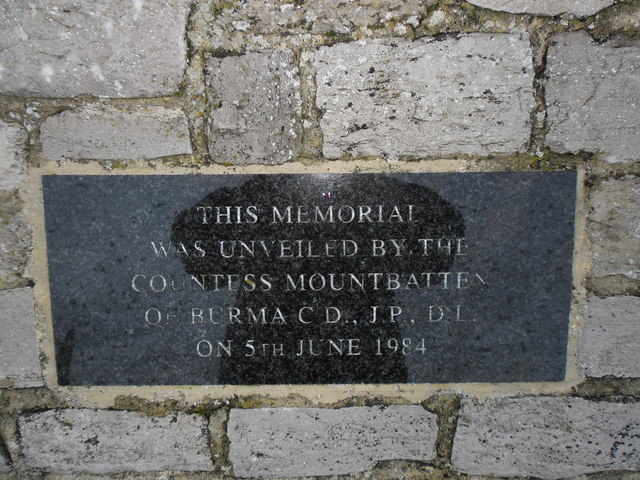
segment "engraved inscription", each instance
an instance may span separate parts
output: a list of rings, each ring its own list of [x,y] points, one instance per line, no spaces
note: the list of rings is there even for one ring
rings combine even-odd
[[[53,319],[59,383],[72,385],[377,383],[560,380],[564,374],[570,295],[575,173],[556,172],[547,174],[265,175],[228,177],[220,176],[52,176],[43,178]],[[129,193],[120,200],[113,193],[117,190]],[[71,250],[80,261],[70,261]],[[160,192],[173,192],[172,199]]]

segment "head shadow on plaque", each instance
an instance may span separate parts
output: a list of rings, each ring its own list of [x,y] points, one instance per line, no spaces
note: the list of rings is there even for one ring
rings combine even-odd
[[[233,292],[233,305],[211,305],[217,313],[215,324],[223,323],[225,336],[216,340],[230,348],[221,356],[217,378],[211,378],[211,384],[305,384],[404,383],[409,381],[406,361],[401,352],[381,352],[384,342],[401,337],[401,321],[395,315],[400,307],[397,284],[406,285],[412,272],[447,272],[455,258],[447,252],[432,249],[427,253],[425,239],[464,238],[464,221],[458,209],[429,188],[381,174],[357,175],[258,175],[237,186],[219,188],[177,215],[172,226],[172,242],[193,246],[194,254],[181,257],[186,274],[195,278],[207,290]],[[203,312],[202,323],[213,320]],[[436,275],[430,283],[440,282]]]

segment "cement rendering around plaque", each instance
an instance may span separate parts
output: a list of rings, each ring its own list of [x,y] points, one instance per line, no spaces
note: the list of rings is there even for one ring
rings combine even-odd
[[[59,385],[215,385],[512,382],[563,381],[565,374],[571,294],[576,172],[494,173],[337,174],[166,176],[121,175],[115,176],[42,176],[53,322]]]

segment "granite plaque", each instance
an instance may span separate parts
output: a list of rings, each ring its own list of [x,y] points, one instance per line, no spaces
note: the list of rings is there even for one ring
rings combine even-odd
[[[571,294],[576,172],[495,173],[223,175],[165,175],[42,176],[52,315],[58,380],[61,385],[215,385],[500,382],[563,381],[565,372]]]

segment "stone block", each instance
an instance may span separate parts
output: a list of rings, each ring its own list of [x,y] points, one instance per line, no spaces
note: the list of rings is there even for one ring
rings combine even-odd
[[[547,80],[545,85],[549,132],[546,137],[546,144],[553,150],[560,153],[585,151],[602,153],[607,162],[626,162],[640,159],[640,84],[637,76],[640,66],[640,39],[616,38],[602,44],[595,43],[585,31],[556,35],[553,39],[547,55]]]
[[[472,4],[485,8],[513,13],[524,13],[554,16],[565,13],[581,17],[592,15],[605,8],[613,4],[615,0],[467,0]]]
[[[597,277],[604,277],[614,275],[623,275],[632,279],[640,279],[640,201],[640,178],[636,176],[627,176],[619,179],[609,179],[602,182],[591,194],[590,198],[591,210],[587,224],[591,245],[593,263],[592,274]]]
[[[24,271],[31,249],[31,227],[22,212],[22,203],[19,198],[17,190],[0,190],[0,289],[7,289],[25,285]]]
[[[299,120],[301,109],[299,72],[293,54],[289,51],[275,51],[264,53],[253,53],[240,56],[207,59],[207,83],[209,100],[214,108],[211,115],[210,126],[209,152],[215,162],[241,164],[253,163],[276,164],[284,163],[297,155],[301,137],[301,124]]]
[[[638,470],[640,466],[638,455],[640,448],[640,403],[622,403],[594,402],[578,398],[556,397],[526,397],[516,398],[488,399],[482,406],[470,400],[463,400],[453,446],[452,465],[455,470],[472,475],[537,477],[546,479],[571,478],[587,473],[616,470]]]
[[[35,329],[35,311],[33,294],[31,288],[18,288],[16,289],[0,291],[0,317],[2,325],[2,335],[0,335],[0,387],[8,387],[21,388],[42,386],[43,382],[39,360],[39,352]]]
[[[81,409],[53,410],[20,416],[18,423],[24,457],[27,465],[56,473],[77,473],[81,472],[98,474],[133,471],[137,472],[173,470],[192,471],[211,471],[213,467],[208,446],[208,433],[206,420],[203,416],[175,413],[162,417],[152,417],[136,412]]]
[[[453,155],[486,155],[524,151],[530,136],[530,114],[534,106],[532,55],[529,41],[519,35],[499,34],[467,34],[454,37],[420,39],[415,41],[397,40],[366,40],[320,48],[315,55],[314,64],[317,71],[317,107],[322,111],[321,126],[324,137],[323,151],[325,156],[335,158],[345,155],[385,156],[390,158]]]
[[[223,35],[234,31],[269,34],[300,33],[327,34],[331,33],[344,34],[353,33],[354,29],[372,28],[377,30],[392,25],[396,28],[398,24],[418,27],[421,16],[426,14],[429,6],[435,4],[436,0],[389,0],[384,3],[384,8],[380,8],[380,3],[376,0],[360,0],[356,2],[345,2],[341,0],[324,0],[320,2],[291,2],[287,0],[278,0],[267,2],[256,0],[249,0],[234,4],[224,9],[212,19],[211,31]]]
[[[347,474],[371,469],[378,461],[396,459],[428,461],[435,457],[435,443],[437,432],[436,417],[419,406],[404,406],[372,407],[354,407],[338,409],[298,408],[231,409],[228,425],[228,435],[231,443],[229,457],[233,464],[235,475],[242,477],[288,477]]]
[[[26,164],[25,155],[26,131],[19,124],[11,123],[7,123],[0,121],[0,190],[13,189],[19,187],[22,182],[26,177]]]
[[[602,298],[592,297],[587,300],[583,323],[582,346],[580,353],[580,367],[583,374],[590,377],[614,376],[619,377],[640,377],[640,345],[637,340],[640,336],[640,323],[638,319],[640,308],[640,298],[628,296]]]
[[[73,97],[81,94],[112,97],[146,97],[173,94],[178,90],[186,63],[186,48],[185,31],[190,2],[186,0],[173,0],[158,2],[146,2],[142,0],[111,0],[100,2],[88,0],[36,0],[25,6],[21,0],[8,0],[0,3],[0,61],[2,77],[0,93],[21,96]]]
[[[68,159],[98,159],[127,160],[145,159],[192,153],[189,132],[186,118],[182,111],[160,107],[139,107],[133,110],[123,110],[116,108],[91,105],[78,110],[65,111],[46,119],[42,126],[40,139],[44,156],[50,160],[61,161]]]

